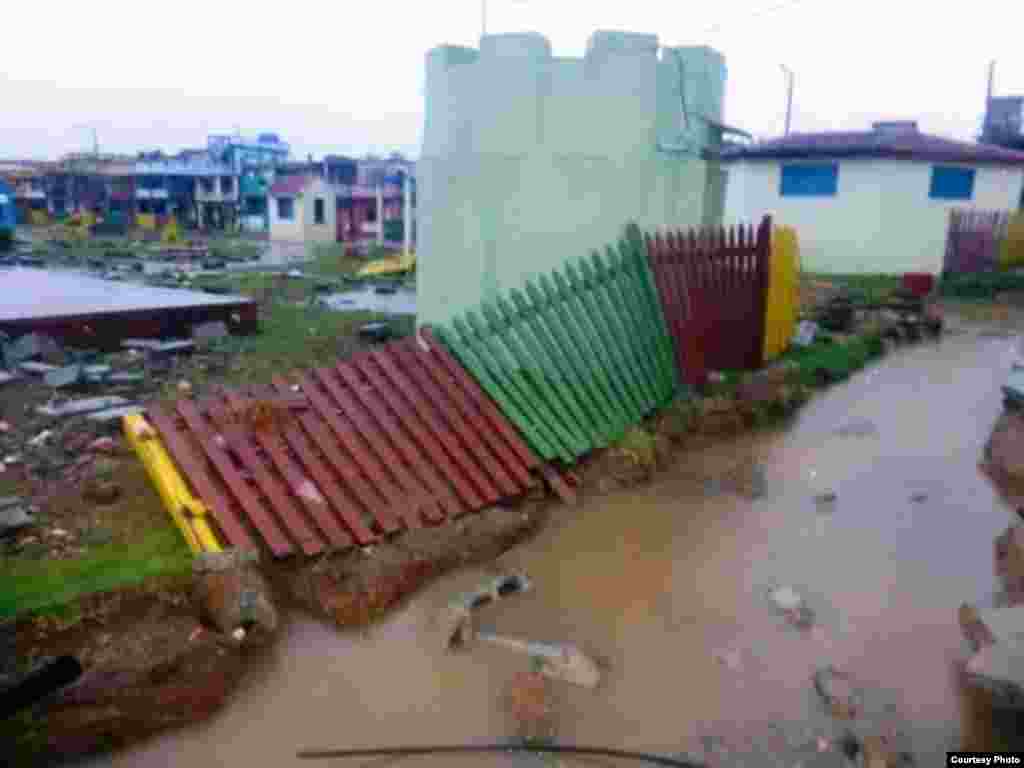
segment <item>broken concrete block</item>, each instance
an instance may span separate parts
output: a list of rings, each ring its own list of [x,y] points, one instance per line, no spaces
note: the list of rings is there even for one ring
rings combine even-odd
[[[193,326],[191,332],[193,341],[206,341],[223,338],[229,335],[227,325],[222,321],[211,321]]]
[[[832,716],[839,719],[854,719],[858,717],[861,710],[861,693],[851,680],[848,675],[835,667],[830,666],[816,671],[814,677],[814,687],[826,704]]]
[[[124,416],[138,414],[143,412],[144,408],[139,405],[127,405],[106,409],[88,414],[84,417],[90,421],[98,423],[106,423],[123,418]]]
[[[54,388],[60,388],[73,385],[80,381],[83,375],[83,366],[76,364],[70,365],[49,371],[44,374],[44,383],[48,386]]]
[[[0,509],[0,537],[11,535],[18,531],[35,524],[35,519],[31,513],[23,506],[19,505],[10,505]]]

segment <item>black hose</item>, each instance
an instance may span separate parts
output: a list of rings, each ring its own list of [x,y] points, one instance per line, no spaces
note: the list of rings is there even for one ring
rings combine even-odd
[[[379,748],[370,749],[304,750],[298,752],[297,757],[301,759],[332,759],[383,757],[395,756],[400,757],[410,757],[434,754],[517,753],[586,755],[618,758],[674,768],[704,768],[701,764],[675,758],[646,753],[596,747],[584,747],[572,745],[525,745],[492,744],[488,745],[446,745]]]

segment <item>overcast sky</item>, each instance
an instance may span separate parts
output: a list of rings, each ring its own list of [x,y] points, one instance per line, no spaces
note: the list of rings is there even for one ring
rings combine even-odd
[[[239,128],[247,134],[274,130],[293,145],[295,155],[399,150],[416,157],[422,127],[424,54],[441,43],[477,45],[481,28],[481,0],[410,0],[259,3],[230,0],[180,0],[160,6],[110,0],[85,3],[16,2],[4,4],[3,72],[0,76],[0,157],[48,157],[92,147],[92,129],[97,131],[102,152],[203,146],[207,131]],[[763,138],[780,133],[784,124],[785,86],[781,63],[797,72],[793,130],[859,129],[880,118],[918,119],[924,130],[965,139],[975,135],[982,115],[988,61],[997,59],[996,94],[1024,93],[1024,4],[1013,0],[978,0],[946,6],[931,0],[717,0],[703,3],[648,0],[488,0],[488,32],[538,31],[549,37],[557,56],[581,55],[593,29],[618,29],[657,33],[664,45],[705,43],[724,52],[729,72],[726,93],[726,120]]]

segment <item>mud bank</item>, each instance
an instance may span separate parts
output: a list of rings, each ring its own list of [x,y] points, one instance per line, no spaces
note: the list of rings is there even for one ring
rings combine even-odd
[[[39,618],[18,622],[16,628],[21,667],[65,653],[78,659],[85,671],[76,682],[2,724],[3,740],[13,746],[11,756],[15,765],[39,765],[70,757],[123,747],[161,730],[204,719],[220,708],[243,675],[245,649],[201,622],[191,586],[174,585],[154,591],[125,591],[91,596],[76,603],[70,619]]]
[[[341,629],[364,626],[376,620],[434,579],[456,568],[489,562],[538,531],[549,516],[547,501],[526,501],[516,507],[493,507],[446,526],[409,531],[394,540],[328,558],[282,573],[291,595],[307,610],[320,617],[328,618]]]

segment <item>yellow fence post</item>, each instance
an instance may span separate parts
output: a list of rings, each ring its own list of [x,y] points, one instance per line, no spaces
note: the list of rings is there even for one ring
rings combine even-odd
[[[145,467],[165,506],[193,553],[221,551],[222,547],[210,521],[208,509],[202,501],[194,496],[181,476],[152,426],[139,413],[124,416],[123,427],[128,440]]]
[[[768,293],[766,305],[764,357],[766,361],[776,358],[787,348],[795,332],[799,300],[799,248],[795,228],[780,225],[773,230],[771,243]]]

